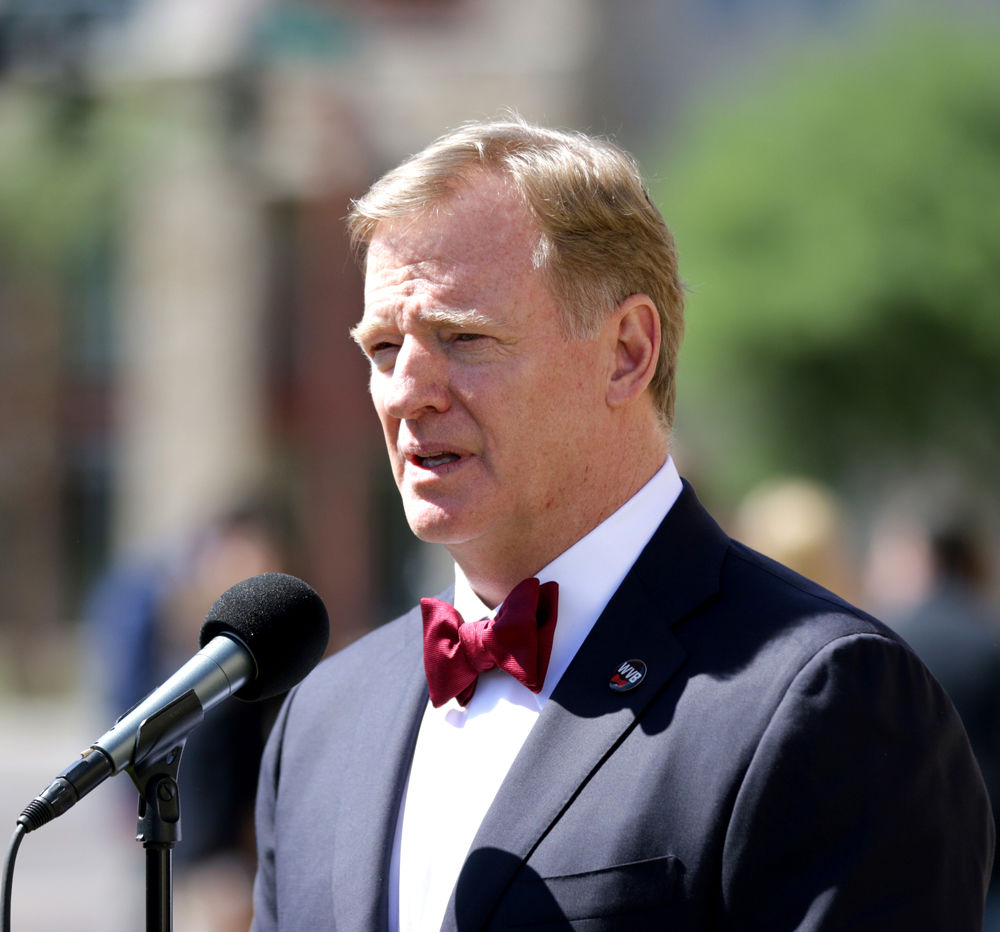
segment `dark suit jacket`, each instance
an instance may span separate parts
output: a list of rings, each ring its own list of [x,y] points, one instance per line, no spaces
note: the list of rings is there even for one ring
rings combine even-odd
[[[448,908],[444,929],[719,930],[978,931],[993,845],[992,823],[983,785],[954,707],[912,652],[889,629],[804,579],[725,537],[687,487],[613,598],[544,708],[478,832]],[[255,932],[371,932],[386,929],[390,852],[408,764],[427,694],[422,672],[420,616],[417,610],[364,638],[318,667],[289,698],[270,739],[261,774],[258,802],[259,871],[255,895]],[[638,659],[649,671],[638,687],[625,693],[611,690],[608,682],[621,661]]]

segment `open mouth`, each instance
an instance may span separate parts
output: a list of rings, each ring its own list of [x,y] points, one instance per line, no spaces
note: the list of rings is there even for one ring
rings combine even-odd
[[[441,452],[423,456],[418,455],[411,458],[415,463],[425,469],[432,469],[460,460],[460,455],[449,452]]]

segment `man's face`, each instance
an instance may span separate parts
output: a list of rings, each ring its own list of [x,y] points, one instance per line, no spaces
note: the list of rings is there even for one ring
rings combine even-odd
[[[613,362],[605,339],[574,341],[563,335],[558,308],[530,257],[539,237],[523,207],[490,175],[469,183],[431,215],[382,227],[371,242],[367,260],[364,315],[354,334],[372,364],[370,386],[408,522],[418,538],[444,544],[464,567],[463,556],[501,562],[534,556],[547,562],[590,527],[577,528],[602,490],[589,486],[593,448],[587,448],[606,408],[603,387]]]

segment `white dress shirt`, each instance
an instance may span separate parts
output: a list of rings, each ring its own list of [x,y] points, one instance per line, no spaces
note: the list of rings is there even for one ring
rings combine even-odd
[[[428,701],[421,724],[398,822],[391,867],[389,915],[391,932],[424,932],[440,928],[453,887],[482,820],[539,713],[597,619],[681,491],[681,482],[671,457],[632,499],[536,575],[541,582],[556,581],[559,585],[558,616],[549,666],[541,692],[534,694],[508,674],[495,669],[480,675],[474,695],[466,708],[453,700],[436,709]],[[478,598],[457,565],[454,605],[466,621],[495,615]],[[449,789],[447,817],[443,816],[444,787]]]

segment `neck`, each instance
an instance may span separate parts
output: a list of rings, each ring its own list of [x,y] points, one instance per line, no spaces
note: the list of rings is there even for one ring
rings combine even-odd
[[[519,582],[535,575],[598,526],[636,494],[665,463],[668,453],[666,441],[652,447],[647,454],[630,457],[627,463],[615,459],[614,485],[601,500],[601,506],[587,513],[564,516],[565,520],[549,519],[543,528],[544,534],[527,535],[519,540],[502,544],[479,541],[453,545],[447,548],[452,557],[461,568],[476,595],[491,609],[499,605]]]

